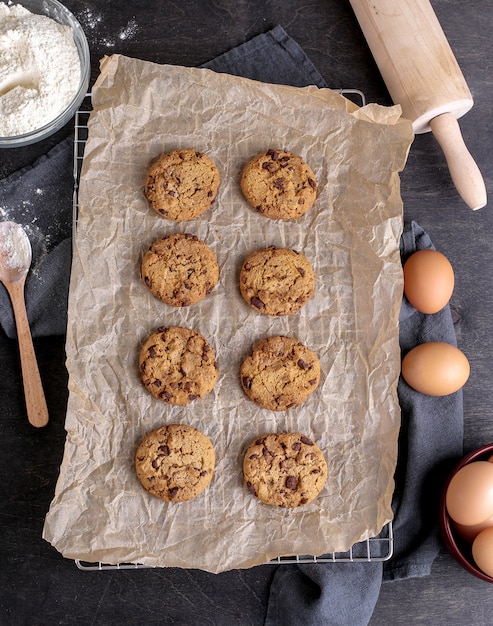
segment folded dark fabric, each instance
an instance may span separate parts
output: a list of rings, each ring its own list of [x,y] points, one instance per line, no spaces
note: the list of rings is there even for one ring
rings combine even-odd
[[[202,66],[220,73],[226,73],[267,83],[282,84],[298,87],[315,85],[321,88],[329,86],[302,49],[280,26],[275,26],[271,31],[256,37],[208,62]]]
[[[409,577],[429,575],[432,564],[441,546],[438,528],[438,507],[441,489],[449,472],[463,453],[463,408],[462,391],[443,397],[430,397],[414,391],[401,378],[398,385],[398,391],[402,420],[399,442],[399,456],[396,475],[396,487],[393,500],[395,545],[394,558],[384,566],[384,581],[397,580]],[[427,315],[417,312],[404,297],[401,309],[399,337],[401,350],[403,355],[416,345],[431,341],[441,341],[456,345],[456,335],[449,305],[435,315]],[[403,263],[414,251],[422,249],[434,249],[431,239],[418,224],[412,222],[405,225],[401,241],[401,256]]]
[[[66,329],[68,292],[71,262],[72,204],[74,183],[73,174],[73,139],[67,138],[45,155],[39,158],[34,165],[18,171],[0,181],[0,216],[3,221],[15,221],[24,227],[31,243],[33,258],[25,289],[26,307],[33,337],[65,334]],[[0,323],[8,337],[16,337],[16,329],[10,299],[5,289],[0,284]]]
[[[366,563],[336,563],[293,566],[285,565],[279,567],[272,582],[265,626],[364,626],[369,622],[379,595],[382,577],[382,562],[368,562]]]
[[[427,575],[440,548],[437,521],[437,509],[440,491],[446,473],[462,452],[462,395],[460,391],[444,398],[431,398],[414,392],[401,380],[398,387],[402,416],[394,501],[394,557],[388,562],[314,564],[310,565],[279,565],[274,573],[267,610],[266,625],[365,625],[370,620],[382,582]],[[27,307],[34,336],[65,333],[66,324],[66,306],[71,259],[70,237],[72,222],[72,148],[70,140],[62,143],[33,166],[0,181],[0,217],[24,224],[30,236],[34,254],[33,269],[26,285]],[[279,26],[208,62],[204,67],[261,81],[299,86],[316,85],[324,88],[327,84],[300,47]],[[400,343],[403,354],[419,343],[432,340],[457,342],[449,307],[432,316],[419,313],[403,299],[400,320]],[[403,261],[417,249],[433,247],[430,237],[415,223],[406,224],[401,242],[401,254]],[[2,291],[0,295],[0,323],[9,336],[16,336],[8,295]]]

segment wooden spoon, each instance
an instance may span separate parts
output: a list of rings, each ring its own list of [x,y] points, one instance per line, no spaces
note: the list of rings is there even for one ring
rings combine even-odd
[[[48,422],[48,412],[33,344],[26,311],[24,295],[24,289],[26,277],[31,264],[32,254],[30,242],[23,228],[14,222],[0,222],[0,280],[8,291],[12,303],[17,331],[20,353],[22,374],[28,419],[33,426],[40,427],[45,426]]]

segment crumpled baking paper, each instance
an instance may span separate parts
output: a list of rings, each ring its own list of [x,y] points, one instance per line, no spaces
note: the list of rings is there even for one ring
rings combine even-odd
[[[66,421],[67,439],[56,492],[45,522],[44,537],[66,557],[92,562],[197,568],[213,572],[258,565],[280,555],[314,555],[347,550],[353,543],[376,535],[390,519],[400,415],[396,390],[400,369],[398,322],[403,286],[399,247],[403,218],[399,173],[403,169],[413,137],[411,122],[400,117],[400,108],[371,105],[361,108],[332,90],[271,85],[201,69],[155,64],[117,55],[104,58],[95,88],[79,191],[79,210],[69,299],[67,349],[69,397]],[[323,451],[329,467],[327,484],[317,499],[305,507],[286,509],[263,505],[246,490],[242,477],[242,458],[247,445],[261,433],[296,430],[314,439]],[[187,423],[204,432],[213,443],[218,461],[210,488],[188,503],[166,503],[146,493],[135,476],[133,459],[137,446],[147,433],[165,423]],[[211,394],[184,407],[170,406],[151,397],[141,384],[138,368],[139,348],[150,333],[162,325],[183,325],[202,333],[214,347],[219,364],[219,381]],[[318,354],[322,369],[320,386],[303,405],[280,413],[259,408],[244,395],[239,380],[240,364],[257,340],[275,334],[293,335]],[[172,232],[191,232],[210,245],[218,257],[221,281],[204,301],[187,308],[172,308],[153,297],[140,278],[140,261],[153,240]],[[208,154],[219,166],[222,182],[217,200],[200,218],[177,224],[155,215],[142,194],[146,168],[159,153],[188,146]],[[302,251],[313,264],[317,278],[315,295],[296,315],[274,318],[256,313],[242,300],[237,283],[242,262],[253,249],[273,245]],[[313,207],[296,222],[269,220],[250,208],[239,189],[240,170],[253,155],[270,148],[284,148],[302,156],[318,178],[318,197]]]

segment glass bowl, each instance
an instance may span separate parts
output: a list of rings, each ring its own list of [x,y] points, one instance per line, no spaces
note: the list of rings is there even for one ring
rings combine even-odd
[[[28,145],[43,140],[59,130],[72,119],[85,96],[88,88],[91,72],[89,46],[84,32],[80,24],[69,10],[57,0],[21,0],[12,4],[21,4],[32,13],[44,15],[53,19],[63,25],[69,26],[72,30],[74,40],[79,56],[81,68],[81,76],[77,92],[71,102],[59,115],[43,126],[24,134],[5,137],[0,135],[0,148],[14,148]]]
[[[439,512],[439,521],[441,534],[446,547],[449,552],[464,569],[475,576],[487,582],[493,583],[493,577],[489,576],[479,569],[475,563],[472,554],[472,548],[471,544],[461,537],[454,527],[453,521],[448,514],[446,507],[446,493],[449,485],[454,475],[463,467],[471,462],[487,460],[493,453],[493,443],[484,446],[470,453],[461,459],[450,474],[442,490]]]

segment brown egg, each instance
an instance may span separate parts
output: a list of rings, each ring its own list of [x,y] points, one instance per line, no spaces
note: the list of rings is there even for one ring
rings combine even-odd
[[[493,527],[493,516],[479,524],[471,525],[460,524],[457,522],[452,522],[455,529],[460,536],[468,542],[472,543],[476,537],[480,532],[486,528]]]
[[[480,532],[475,539],[472,545],[472,552],[473,558],[477,566],[486,574],[491,577],[493,577],[493,526]]]
[[[451,298],[454,288],[454,271],[448,259],[438,251],[426,249],[418,251],[411,255],[404,264],[404,293],[409,302],[419,311],[428,314],[434,314],[444,308]]]
[[[447,488],[445,497],[447,511],[453,521],[461,525],[472,526],[481,524],[493,516],[493,464],[486,461],[475,461],[464,466],[453,476]]]
[[[470,372],[470,365],[465,355],[457,348],[450,344],[442,342],[428,342],[417,346],[405,355],[402,362],[402,375],[407,384],[420,393],[432,396],[443,396],[448,395],[460,389],[468,380]]]

